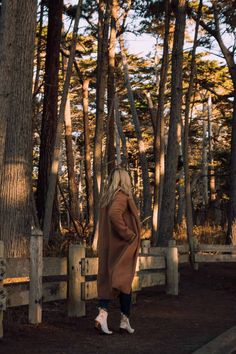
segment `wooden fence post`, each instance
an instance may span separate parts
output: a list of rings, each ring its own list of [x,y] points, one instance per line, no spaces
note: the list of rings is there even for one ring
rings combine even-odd
[[[3,280],[6,269],[6,266],[4,258],[4,245],[3,241],[0,241],[0,339],[3,338],[3,322],[2,324],[3,318],[3,310],[5,310],[6,306],[6,294],[3,287]]]
[[[82,297],[82,288],[81,284],[85,281],[85,276],[82,276],[82,258],[85,258],[85,247],[81,245],[73,245],[69,247],[69,282],[68,287],[69,287],[68,310],[68,317],[80,317],[86,315],[85,302],[86,301],[82,301],[81,297]]]
[[[174,240],[170,240],[168,244],[167,255],[167,294],[174,295],[178,295],[179,274],[178,271],[178,248],[176,247],[176,243]]]
[[[142,240],[141,241],[141,253],[144,254],[149,254],[150,250],[150,240],[144,240],[146,239]]]
[[[33,324],[37,324],[42,322],[42,283],[43,261],[43,233],[40,229],[34,228],[31,235],[30,242],[30,277],[29,300],[29,323]]]

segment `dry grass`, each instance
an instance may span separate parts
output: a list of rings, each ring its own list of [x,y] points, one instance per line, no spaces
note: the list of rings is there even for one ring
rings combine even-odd
[[[216,225],[216,226],[209,225],[207,222],[206,224],[199,226],[194,226],[193,229],[193,236],[199,243],[210,244],[225,244],[226,236],[226,231],[222,230],[221,226]],[[174,238],[179,241],[186,242],[187,242],[187,237],[186,226],[185,225],[178,227],[175,232]]]

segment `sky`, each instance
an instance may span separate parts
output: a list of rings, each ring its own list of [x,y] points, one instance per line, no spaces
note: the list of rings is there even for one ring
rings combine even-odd
[[[131,33],[126,33],[124,36],[125,41],[126,49],[128,49],[129,53],[141,56],[146,56],[149,52],[153,51],[154,53],[155,49],[155,39],[152,35],[144,34],[137,36]],[[78,0],[65,0],[65,5],[70,5],[70,4],[74,5],[78,3]],[[80,22],[80,26],[84,26],[82,22]]]
[[[141,34],[137,36],[129,32],[124,34],[125,45],[128,50],[130,54],[134,54],[141,57],[146,57],[151,51],[155,56],[156,46],[156,38],[149,34]],[[224,59],[219,57],[221,54],[220,48],[215,40],[213,47],[209,53],[208,58],[220,61],[221,63],[225,63]],[[190,25],[187,29],[189,34],[193,39],[195,25]],[[226,46],[230,46],[232,39],[228,34],[223,40],[225,40]],[[74,5],[78,3],[78,0],[65,0],[65,5],[70,5],[70,4]],[[191,42],[185,42],[185,49],[189,49],[191,46]],[[198,48],[198,52],[206,51],[206,48],[202,48]],[[139,20],[137,19],[135,22],[135,27],[137,28]],[[128,20],[129,28],[133,20],[133,19]],[[84,26],[82,22],[80,22],[80,26]],[[162,53],[158,53],[159,55]]]

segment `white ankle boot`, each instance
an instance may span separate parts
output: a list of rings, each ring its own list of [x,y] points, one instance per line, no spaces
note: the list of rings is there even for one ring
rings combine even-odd
[[[108,313],[107,311],[102,308],[99,308],[99,313],[97,317],[95,319],[95,328],[99,330],[102,333],[108,334],[112,334],[113,332],[108,329],[107,321]]]
[[[120,330],[121,332],[125,331],[129,333],[129,334],[133,334],[135,330],[130,326],[129,319],[127,316],[122,313],[121,314]]]

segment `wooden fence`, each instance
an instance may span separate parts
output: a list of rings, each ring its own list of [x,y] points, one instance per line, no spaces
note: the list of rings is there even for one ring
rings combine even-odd
[[[48,302],[58,300],[68,300],[68,315],[77,317],[86,315],[86,301],[97,298],[97,282],[96,277],[98,269],[98,258],[92,258],[86,257],[86,251],[84,247],[80,245],[72,245],[69,250],[68,258],[50,257],[42,257],[42,246],[43,240],[42,233],[37,232],[31,236],[30,251],[30,259],[26,258],[15,258],[4,260],[3,255],[3,243],[0,241],[0,339],[3,335],[2,325],[3,311],[6,307],[13,307],[25,305],[29,305],[29,323],[40,323],[42,320],[42,310],[43,302]],[[167,294],[178,295],[179,279],[179,265],[189,262],[189,249],[188,245],[176,245],[175,241],[169,241],[169,247],[153,247],[143,244],[138,260],[136,272],[132,286],[134,294],[143,288],[158,285],[164,285],[166,290]],[[236,246],[216,245],[200,245],[195,245],[194,254],[195,264],[197,265],[202,262],[236,262]]]
[[[86,252],[85,247],[78,245],[72,245],[69,250],[68,258],[50,257],[42,257],[42,234],[38,232],[31,237],[30,250],[30,259],[26,258],[18,258],[6,259],[6,267],[5,276],[0,283],[0,295],[3,285],[7,295],[6,306],[7,308],[25,305],[29,306],[28,316],[30,323],[40,323],[42,320],[42,312],[43,302],[48,302],[58,300],[68,300],[68,315],[77,317],[86,315],[86,301],[92,299],[97,298],[97,282],[96,277],[98,269],[98,258],[92,258],[86,257]],[[136,272],[132,286],[133,292],[135,293],[146,287],[158,285],[164,285],[168,294],[177,295],[179,278],[178,269],[178,250],[173,240],[167,248],[142,248],[138,258]],[[3,255],[3,244],[0,242],[0,262]],[[0,328],[2,328],[2,310],[5,309],[0,307]]]
[[[230,245],[217,245],[201,244],[197,244],[195,245],[194,254],[194,258],[196,266],[197,266],[202,263],[223,262],[236,262],[236,246]]]

